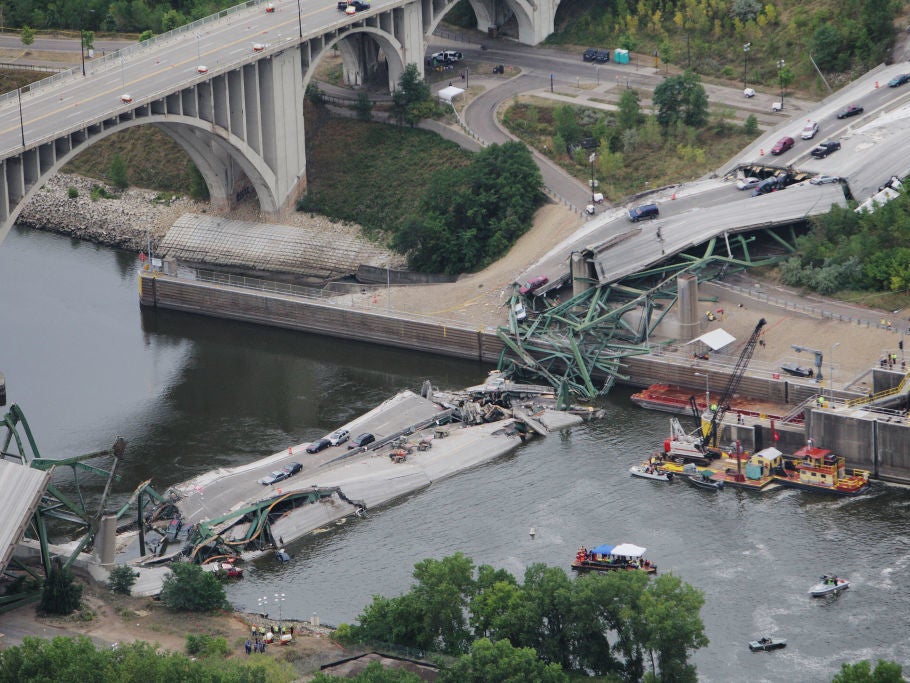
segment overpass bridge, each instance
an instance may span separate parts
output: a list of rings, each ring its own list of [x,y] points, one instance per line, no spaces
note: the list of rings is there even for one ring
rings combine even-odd
[[[263,212],[271,215],[292,206],[306,188],[306,160],[303,99],[316,65],[336,47],[343,59],[345,81],[357,85],[386,64],[390,92],[395,87],[406,65],[414,62],[422,72],[428,39],[456,0],[375,0],[367,10],[348,16],[329,0],[303,0],[266,3],[253,0],[192,24],[88,62],[85,74],[79,66],[0,97],[0,242],[4,238],[24,205],[61,167],[92,144],[112,134],[139,125],[155,125],[184,148],[205,179],[214,207],[230,209],[238,190],[248,183],[255,189]],[[535,45],[552,32],[558,0],[470,0],[480,26],[495,27],[514,16],[520,41]]]

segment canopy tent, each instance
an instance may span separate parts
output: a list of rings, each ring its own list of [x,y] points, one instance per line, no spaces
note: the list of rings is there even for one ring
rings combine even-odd
[[[610,545],[605,544],[601,544],[590,551],[597,555],[610,555],[614,549],[614,547]]]
[[[718,351],[736,340],[734,337],[721,328],[708,332],[687,343],[690,344],[698,342],[703,343],[714,351]]]
[[[464,93],[464,89],[449,85],[448,87],[442,89],[437,93],[438,97],[449,104],[451,104],[454,98]]]
[[[627,543],[623,543],[612,548],[612,553],[614,556],[618,556],[630,558],[639,558],[645,553],[646,548]]]

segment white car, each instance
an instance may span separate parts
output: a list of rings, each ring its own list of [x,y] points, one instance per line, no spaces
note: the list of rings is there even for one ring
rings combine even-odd
[[[123,103],[131,103],[133,100],[132,96],[128,94],[122,94],[120,97],[120,101]]]
[[[254,43],[252,46],[253,51],[256,52],[260,52],[264,50],[265,49],[265,45],[261,43]]]
[[[203,65],[198,65],[196,71],[197,69],[197,73],[202,74],[207,74],[209,70],[207,66]]]
[[[812,120],[808,120],[807,123],[802,130],[800,135],[802,139],[810,139],[814,138],[820,128],[818,122]]]
[[[756,177],[744,177],[737,180],[737,190],[749,190],[753,189],[759,185],[762,180]]]
[[[330,434],[326,437],[329,441],[332,446],[337,446],[343,443],[349,439],[350,434],[348,430],[344,429],[339,429]]]
[[[827,175],[819,175],[810,179],[810,184],[818,185],[827,184],[831,184],[840,182],[840,177]]]
[[[516,320],[520,322],[527,318],[527,313],[525,308],[521,302],[518,302],[514,304],[513,310],[515,315]]]

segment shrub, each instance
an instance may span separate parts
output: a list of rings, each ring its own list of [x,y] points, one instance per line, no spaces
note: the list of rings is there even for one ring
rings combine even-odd
[[[48,614],[66,615],[70,614],[80,606],[83,587],[75,583],[73,575],[69,568],[65,567],[60,560],[55,559],[43,586],[39,611]]]
[[[67,194],[70,199],[75,199],[78,197],[79,193],[77,188],[73,186],[69,186],[67,190]]]
[[[227,656],[229,653],[228,643],[224,637],[215,637],[205,634],[188,634],[186,637],[186,649],[188,654],[193,655],[199,655],[203,657],[210,657]]]
[[[127,565],[117,565],[111,570],[108,582],[107,584],[110,590],[116,593],[127,595],[131,595],[131,589],[139,575],[139,572],[134,570]]]
[[[126,162],[119,154],[115,154],[112,160],[108,174],[111,182],[114,186],[120,189],[124,189],[129,186],[129,182],[127,174]]]
[[[224,588],[215,575],[204,571],[200,566],[186,562],[178,562],[171,567],[171,573],[164,580],[160,596],[161,601],[172,610],[205,612],[229,607]]]

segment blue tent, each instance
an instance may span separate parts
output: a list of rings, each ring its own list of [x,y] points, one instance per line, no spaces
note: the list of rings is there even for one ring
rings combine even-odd
[[[591,552],[598,555],[609,555],[612,553],[614,546],[605,544],[602,544],[592,549]]]

